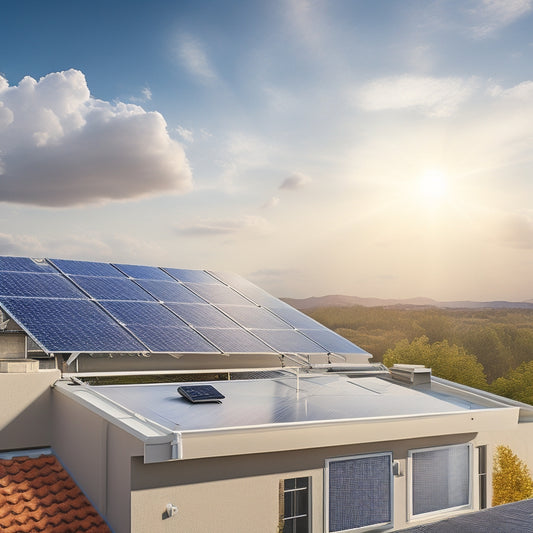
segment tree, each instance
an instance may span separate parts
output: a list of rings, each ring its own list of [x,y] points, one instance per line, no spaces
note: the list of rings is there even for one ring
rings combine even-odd
[[[492,505],[494,506],[526,499],[533,497],[533,482],[527,465],[515,455],[508,446],[498,445],[494,456],[493,473],[493,494]]]
[[[518,401],[533,405],[533,361],[521,363],[516,369],[510,370],[506,375],[495,380],[490,387],[491,392]]]
[[[410,342],[406,339],[400,341],[393,349],[389,349],[385,354],[383,360],[385,365],[389,367],[396,363],[409,364],[420,364],[432,369],[432,373],[436,376],[452,381],[481,389],[487,389],[487,382],[483,367],[474,355],[467,353],[464,348],[456,345],[450,345],[447,340],[429,344],[427,336],[422,336]]]

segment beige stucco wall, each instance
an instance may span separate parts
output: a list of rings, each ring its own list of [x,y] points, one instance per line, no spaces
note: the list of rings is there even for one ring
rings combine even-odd
[[[56,455],[99,512],[104,517],[115,533],[128,533],[130,529],[130,460],[132,455],[142,454],[143,448],[142,443],[119,428],[110,424],[103,418],[61,393],[57,392],[53,395],[54,417],[52,446]]]
[[[0,336],[0,358],[26,358],[26,337],[25,333],[21,332],[19,333],[5,333]]]
[[[498,445],[502,445],[509,446],[514,453],[528,466],[531,473],[533,474],[533,422],[519,424],[514,431],[499,431],[496,426],[493,431],[481,432],[476,441],[480,444],[486,444],[488,455],[488,486],[487,503],[491,507],[492,493],[492,468],[493,470],[492,458]]]
[[[52,391],[51,386],[60,376],[60,372],[56,370],[41,370],[37,372],[23,373],[0,373],[0,450],[12,450],[39,447],[47,447],[51,445],[52,433]]]
[[[407,525],[407,484],[406,465],[408,450],[443,445],[476,442],[476,434],[450,435],[450,436],[312,449],[288,452],[178,461],[168,463],[144,465],[141,458],[134,458],[132,464],[132,491],[131,500],[132,532],[157,532],[186,531],[190,533],[201,533],[212,530],[218,533],[276,532],[279,509],[279,481],[284,478],[307,476],[312,477],[312,532],[317,533],[324,530],[323,491],[325,459],[369,453],[392,451],[394,459],[401,462],[402,475],[394,478],[394,524],[397,529]],[[178,514],[171,518],[165,518],[165,507],[168,502],[178,507]]]

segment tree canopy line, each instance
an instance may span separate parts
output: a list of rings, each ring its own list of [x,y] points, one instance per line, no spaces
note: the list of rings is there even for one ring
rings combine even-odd
[[[373,355],[373,361],[381,361],[389,367],[396,363],[413,364],[422,364],[431,368],[434,375],[533,405],[533,309],[479,309],[393,308],[352,306],[348,307],[324,307],[304,311],[313,318],[353,342]]]

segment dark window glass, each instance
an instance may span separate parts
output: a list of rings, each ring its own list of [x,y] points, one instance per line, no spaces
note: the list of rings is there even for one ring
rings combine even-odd
[[[299,478],[287,479],[283,481],[283,533],[309,533],[309,511],[310,507],[309,498],[309,492],[310,478],[306,477]]]
[[[478,447],[478,472],[479,480],[479,508],[484,510],[487,506],[487,446],[483,445]]]

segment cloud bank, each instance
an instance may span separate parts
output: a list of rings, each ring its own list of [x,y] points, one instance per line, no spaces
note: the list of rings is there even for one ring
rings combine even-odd
[[[198,237],[222,235],[228,236],[248,234],[254,236],[261,235],[265,235],[271,232],[272,228],[265,218],[258,216],[246,215],[232,219],[203,219],[193,224],[177,228],[177,233],[186,236]]]
[[[458,107],[472,95],[477,85],[475,81],[452,77],[444,78],[439,78],[423,76],[403,75],[376,79],[362,86],[356,94],[356,104],[364,110],[369,111],[412,109],[417,110],[425,115],[433,117],[444,117],[452,115]]]
[[[533,4],[532,0],[477,0],[471,10],[471,15],[476,21],[473,28],[473,36],[479,38],[484,38],[499,30],[511,24],[523,16],[531,12],[533,8]]]
[[[37,81],[27,76],[16,86],[10,86],[5,78],[0,77],[0,201],[41,206],[64,207],[116,200],[124,200],[159,194],[166,191],[184,192],[190,189],[192,184],[191,172],[183,148],[169,137],[164,117],[156,112],[147,112],[137,105],[102,101],[91,97],[84,74],[77,70],[51,73]]]

